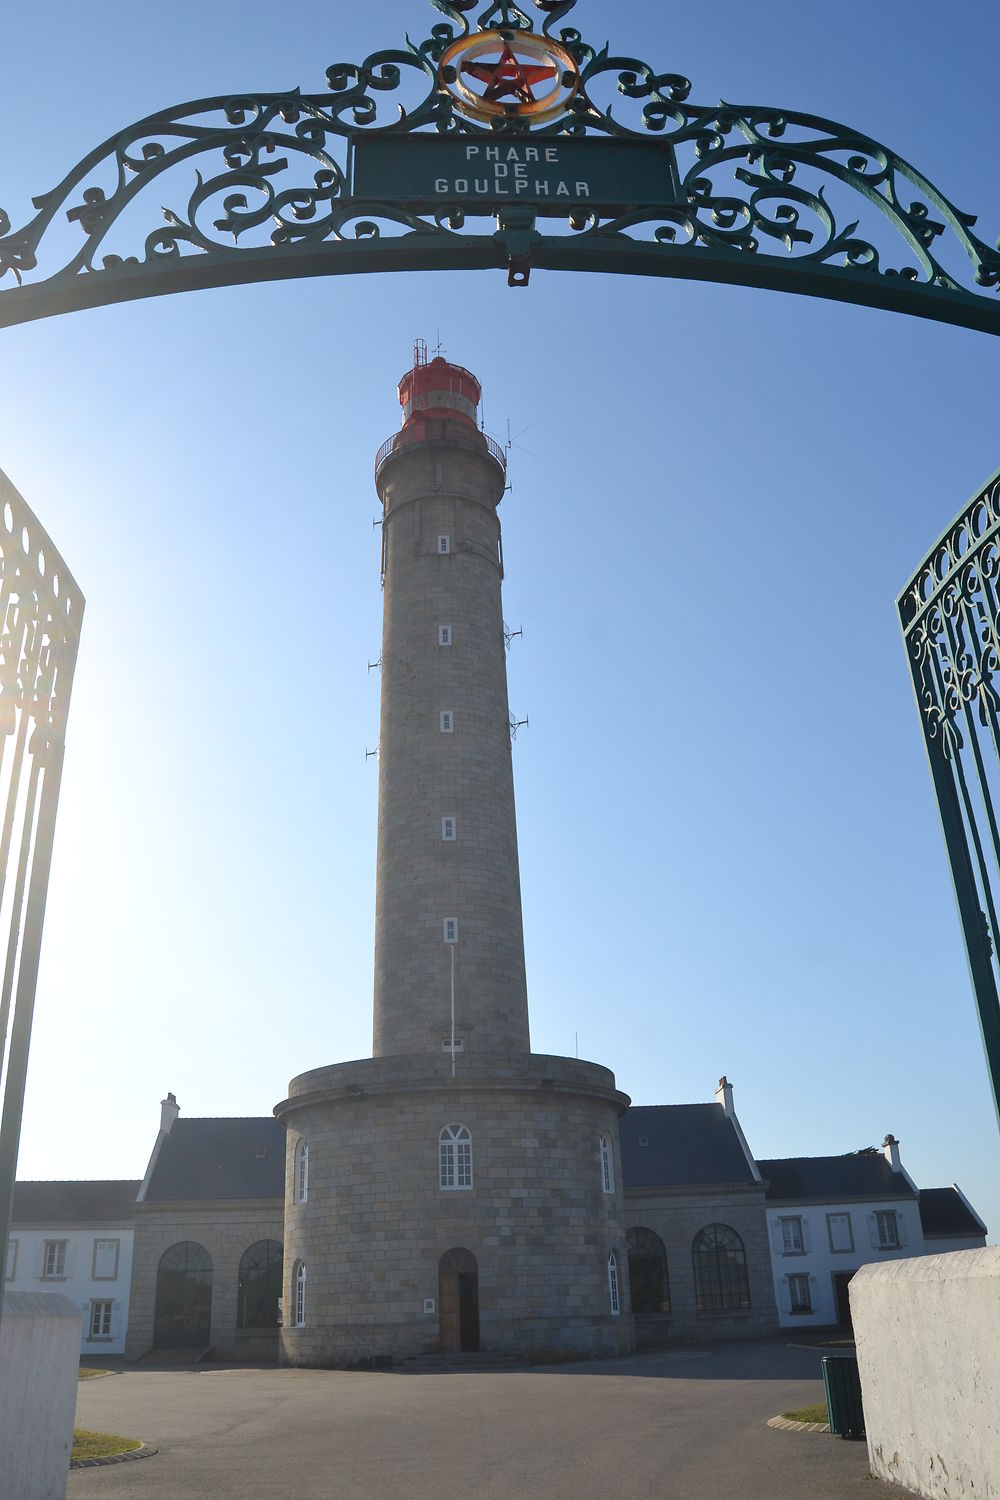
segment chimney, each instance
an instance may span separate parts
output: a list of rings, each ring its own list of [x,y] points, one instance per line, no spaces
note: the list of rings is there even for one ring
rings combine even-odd
[[[903,1172],[902,1168],[898,1140],[890,1133],[885,1136],[882,1149],[886,1159],[894,1172]]]
[[[727,1117],[735,1118],[733,1087],[724,1074],[720,1079],[715,1094],[716,1102],[721,1104]]]
[[[179,1115],[179,1108],[175,1096],[172,1092],[168,1092],[167,1096],[161,1103],[161,1111],[160,1130],[164,1135],[168,1134]]]

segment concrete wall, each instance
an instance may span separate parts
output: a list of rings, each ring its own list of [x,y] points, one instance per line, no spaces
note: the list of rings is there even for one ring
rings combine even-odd
[[[635,1319],[637,1345],[649,1347],[676,1341],[703,1341],[760,1336],[777,1331],[778,1323],[773,1290],[764,1205],[764,1186],[635,1191],[625,1193],[625,1213],[627,1228],[649,1228],[662,1239],[667,1255],[671,1313],[645,1316]],[[696,1304],[691,1242],[699,1231],[715,1221],[725,1223],[741,1236],[745,1248],[751,1307],[721,1311],[699,1311]]]
[[[1000,1306],[1000,1246],[863,1267],[851,1283],[850,1296],[861,1378],[871,1467],[876,1477],[905,1487],[930,1500],[956,1500],[959,1496],[990,1500],[1000,1497],[1000,1351],[998,1313]]]
[[[8,1500],[64,1500],[69,1469],[77,1395],[81,1310],[67,1297],[59,1293],[6,1292],[0,1326],[0,1493]]]
[[[133,1252],[133,1232],[131,1224],[85,1225],[55,1223],[42,1226],[12,1225],[5,1286],[6,1291],[57,1291],[70,1298],[82,1315],[79,1355],[98,1357],[123,1354],[127,1329]],[[45,1277],[45,1245],[51,1241],[65,1243],[62,1275]],[[111,1302],[110,1332],[103,1334],[104,1318],[100,1318],[97,1334],[94,1330],[93,1304]],[[99,1242],[115,1244],[117,1252],[106,1262],[98,1262],[95,1249]]]

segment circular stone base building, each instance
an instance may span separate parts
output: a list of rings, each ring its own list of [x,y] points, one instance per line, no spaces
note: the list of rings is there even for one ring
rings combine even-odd
[[[624,1315],[627,1258],[617,1150],[618,1116],[628,1104],[607,1069],[570,1059],[531,1055],[504,1063],[468,1066],[452,1081],[449,1059],[434,1056],[372,1059],[315,1070],[296,1079],[277,1113],[288,1129],[288,1183],[285,1211],[286,1276],[282,1357],[295,1365],[394,1361],[422,1353],[480,1349],[528,1356],[620,1354],[631,1348],[631,1319]],[[307,1168],[299,1170],[307,1143]]]
[[[385,1363],[428,1353],[483,1350],[521,1356],[621,1354],[633,1347],[617,1126],[629,1102],[600,1065],[530,1052],[501,594],[503,563],[497,509],[507,478],[504,454],[476,426],[480,387],[473,374],[418,347],[413,368],[399,384],[404,423],[376,458],[376,484],[382,505],[383,624],[373,1058],[309,1071],[294,1080],[275,1113],[287,1130],[282,1360],[304,1365]]]

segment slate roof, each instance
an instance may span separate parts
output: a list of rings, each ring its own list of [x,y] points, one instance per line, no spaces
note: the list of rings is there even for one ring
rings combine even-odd
[[[925,1237],[977,1236],[985,1235],[986,1229],[975,1213],[968,1207],[955,1186],[920,1190],[918,1197],[921,1223]]]
[[[768,1184],[767,1201],[841,1201],[851,1199],[873,1199],[914,1198],[916,1194],[902,1173],[894,1172],[881,1152],[769,1160],[758,1159],[759,1170]]]
[[[241,1118],[178,1118],[162,1142],[144,1201],[148,1202],[284,1198],[286,1131],[272,1116]]]
[[[132,1217],[134,1203],[141,1184],[139,1180],[79,1180],[75,1181],[20,1181],[15,1184],[12,1223],[21,1226],[33,1225],[103,1224],[127,1221]]]
[[[732,1123],[719,1103],[630,1107],[621,1119],[619,1126],[622,1160],[624,1190],[694,1186],[705,1184],[750,1184],[754,1178]]]

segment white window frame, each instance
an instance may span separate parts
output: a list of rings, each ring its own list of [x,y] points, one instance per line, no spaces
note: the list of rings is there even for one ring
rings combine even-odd
[[[454,732],[454,714],[453,710],[448,709],[439,711],[439,724],[441,733],[449,734]]]
[[[8,1240],[7,1252],[4,1281],[12,1281],[16,1278],[19,1240],[13,1238]]]
[[[602,1189],[605,1194],[613,1194],[615,1190],[615,1184],[613,1152],[608,1134],[602,1133],[600,1137],[600,1152]]]
[[[472,1191],[474,1185],[473,1174],[472,1137],[467,1127],[461,1124],[445,1126],[440,1133],[438,1142],[439,1190],[450,1192]]]
[[[607,1263],[610,1310],[612,1316],[619,1316],[621,1311],[617,1259],[613,1249],[609,1254]]]
[[[828,1238],[831,1254],[840,1254],[853,1253],[855,1249],[853,1222],[850,1211],[839,1211],[837,1212],[828,1212],[826,1216],[828,1233]],[[839,1246],[834,1243],[834,1220],[846,1222],[847,1232],[849,1243],[845,1246]]]
[[[90,1314],[88,1340],[109,1340],[113,1337],[112,1328],[115,1302],[111,1299],[91,1299],[90,1304]]]
[[[450,535],[439,534],[437,537],[437,552],[439,556],[449,555],[451,551],[450,540]]]
[[[813,1312],[811,1277],[806,1273],[793,1273],[788,1275],[786,1279],[788,1287],[789,1309],[792,1314],[801,1315]],[[800,1295],[804,1287],[805,1301],[797,1301],[796,1294],[797,1287]]]
[[[785,1256],[794,1255],[803,1255],[805,1251],[802,1220],[801,1216],[782,1216],[779,1221],[781,1227],[782,1245],[782,1252]]]
[[[458,919],[454,917],[445,917],[443,920],[443,941],[447,944],[456,944],[458,941]]]
[[[68,1241],[64,1240],[46,1240],[43,1244],[42,1280],[66,1280],[66,1268]]]
[[[301,1137],[295,1148],[294,1165],[294,1190],[293,1194],[294,1202],[298,1204],[306,1203],[308,1199],[309,1155],[308,1141]]]
[[[438,629],[438,645],[444,647],[451,647],[453,642],[452,637],[452,626],[449,624],[439,624]]]
[[[442,817],[441,822],[441,839],[445,842],[456,841],[457,833],[457,821],[455,815],[447,815]]]
[[[892,1250],[900,1248],[902,1243],[897,1210],[876,1210],[873,1216],[875,1221],[877,1238],[877,1247],[881,1250]],[[891,1228],[891,1237],[887,1234]]]
[[[305,1263],[300,1260],[295,1263],[294,1274],[294,1328],[301,1328],[305,1327],[306,1313],[306,1290],[307,1276]]]
[[[120,1250],[120,1239],[103,1238],[94,1240],[93,1244],[92,1265],[91,1279],[95,1281],[115,1281],[118,1277]],[[109,1273],[102,1273],[98,1271],[98,1260],[99,1250],[101,1246],[108,1247],[113,1247],[113,1270]]]

